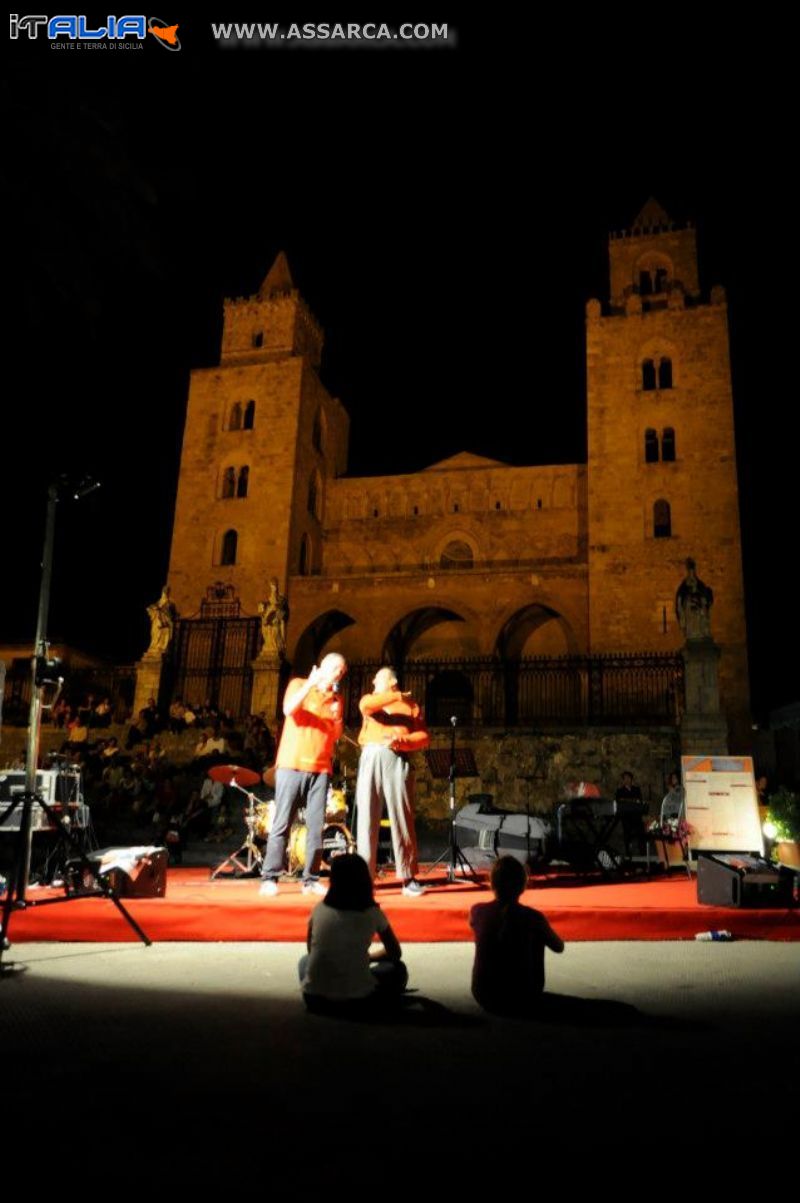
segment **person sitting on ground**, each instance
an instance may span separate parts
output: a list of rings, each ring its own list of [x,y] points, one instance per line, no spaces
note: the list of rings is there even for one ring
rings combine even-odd
[[[308,929],[308,954],[298,963],[304,1001],[309,1010],[318,1013],[365,1016],[399,1003],[408,980],[407,970],[401,959],[401,948],[387,917],[375,901],[369,868],[365,860],[353,853],[333,858],[328,893],[311,914]],[[383,948],[371,943],[376,933]]]
[[[519,1016],[534,1013],[544,991],[544,952],[546,947],[557,953],[564,952],[564,943],[539,911],[521,904],[519,900],[527,885],[527,869],[513,857],[500,857],[493,867],[490,880],[496,901],[472,906],[469,921],[475,935],[475,956],[472,975],[472,995],[482,1008],[495,1014]]]

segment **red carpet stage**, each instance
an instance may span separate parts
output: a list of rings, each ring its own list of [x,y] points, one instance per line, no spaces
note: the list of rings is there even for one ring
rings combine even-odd
[[[738,938],[800,942],[800,912],[796,910],[721,908],[697,905],[695,882],[677,873],[666,879],[605,882],[597,878],[550,876],[534,879],[522,901],[543,911],[565,941],[692,939],[698,931],[729,929]],[[165,898],[122,900],[153,941],[304,941],[308,914],[319,899],[301,895],[299,883],[284,884],[278,897],[260,899],[258,879],[211,879],[207,868],[170,868]],[[442,884],[441,874],[422,899],[403,898],[397,883],[390,880],[376,887],[376,897],[390,918],[401,942],[470,941],[468,914],[473,903],[490,900],[490,890],[470,883]],[[12,941],[80,941],[127,942],[137,938],[111,902],[94,898],[81,899],[13,913],[9,934]],[[53,896],[55,890],[31,889],[29,900]]]

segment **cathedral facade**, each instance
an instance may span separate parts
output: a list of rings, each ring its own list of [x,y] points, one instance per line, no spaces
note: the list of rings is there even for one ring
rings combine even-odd
[[[651,199],[628,230],[609,237],[610,296],[586,305],[588,461],[571,465],[517,467],[464,451],[417,473],[367,477],[347,476],[349,418],[342,403],[328,393],[319,375],[324,334],[294,285],[285,256],[279,254],[256,296],[226,300],[220,364],[192,372],[168,579],[181,619],[198,615],[214,587],[241,616],[255,615],[273,577],[289,601],[286,658],[301,673],[329,649],[362,662],[484,664],[618,656],[676,656],[684,642],[673,602],[689,556],[714,592],[712,631],[720,650],[720,686],[724,710],[739,731],[746,728],[749,703],[737,479],[726,301],[722,287],[700,291],[695,229],[677,224]]]

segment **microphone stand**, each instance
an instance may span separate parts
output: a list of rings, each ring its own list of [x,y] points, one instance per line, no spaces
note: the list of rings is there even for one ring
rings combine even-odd
[[[448,774],[449,792],[449,818],[450,836],[449,847],[432,864],[428,874],[449,855],[446,882],[451,884],[459,880],[458,875],[460,869],[462,879],[467,876],[476,884],[480,884],[480,880],[459,846],[457,841],[455,820],[456,814],[456,731],[458,720],[456,715],[450,717],[451,730],[450,753]]]

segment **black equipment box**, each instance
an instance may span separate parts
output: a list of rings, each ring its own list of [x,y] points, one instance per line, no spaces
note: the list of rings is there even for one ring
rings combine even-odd
[[[137,898],[165,897],[169,850],[162,847],[132,847],[96,850],[87,854],[86,859],[92,868],[90,872],[81,861],[76,859],[68,861],[65,867],[65,882],[68,894],[95,894],[98,888],[98,879],[102,877],[118,897]]]
[[[787,908],[794,904],[794,872],[785,866],[774,864],[760,857],[746,854],[700,853],[697,864],[697,901],[707,905],[748,908]]]
[[[504,855],[510,855],[524,863],[538,864],[549,857],[548,847],[551,829],[550,823],[537,816],[519,812],[495,809],[488,801],[466,803],[456,815],[455,825],[458,844],[470,860],[470,849],[477,850],[483,860],[492,860]]]

